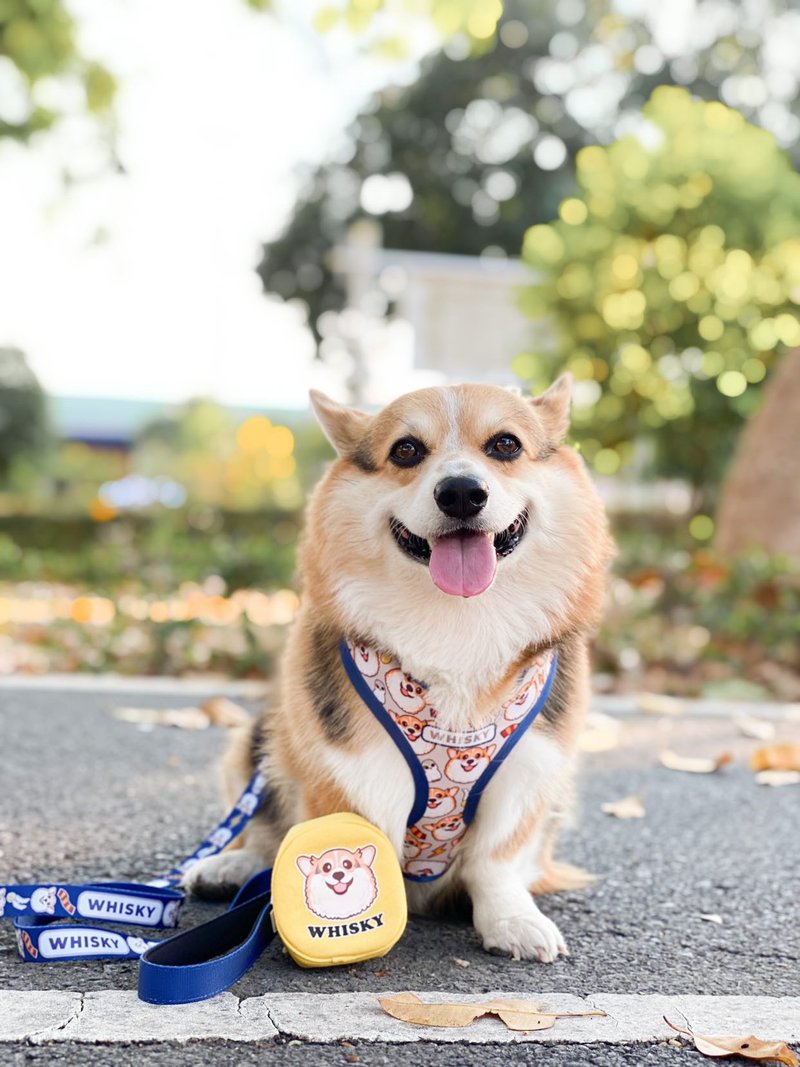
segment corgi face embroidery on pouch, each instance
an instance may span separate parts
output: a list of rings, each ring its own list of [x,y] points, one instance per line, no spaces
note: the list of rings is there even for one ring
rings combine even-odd
[[[352,851],[345,849],[329,849],[319,857],[303,855],[296,858],[297,867],[305,878],[305,899],[307,907],[318,917],[330,919],[344,919],[359,915],[371,906],[378,894],[378,884],[372,867],[377,851],[375,845],[368,845]]]

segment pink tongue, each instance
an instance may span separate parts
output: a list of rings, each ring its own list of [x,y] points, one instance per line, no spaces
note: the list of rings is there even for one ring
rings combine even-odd
[[[482,593],[492,584],[497,564],[492,535],[488,534],[468,534],[458,533],[438,539],[432,548],[429,566],[431,577],[437,587],[445,593],[456,596],[469,597]]]

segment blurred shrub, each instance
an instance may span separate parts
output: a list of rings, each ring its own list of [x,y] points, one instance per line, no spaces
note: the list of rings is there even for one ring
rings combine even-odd
[[[635,456],[634,438],[649,441],[650,470],[707,488],[718,482],[742,423],[753,412],[763,380],[785,347],[800,345],[800,178],[772,137],[720,103],[693,100],[684,89],[658,88],[643,111],[648,124],[638,138],[626,137],[607,147],[586,147],[577,156],[577,176],[581,194],[562,201],[557,222],[531,227],[525,237],[523,256],[543,279],[522,295],[522,309],[533,319],[550,316],[554,334],[552,350],[526,353],[517,358],[514,370],[535,389],[544,386],[558,369],[568,367],[577,379],[573,428],[586,456],[600,474],[612,474]]]
[[[243,587],[279,588],[290,582],[293,572],[295,544],[299,531],[299,514],[275,510],[246,513],[218,511],[202,508],[160,514],[156,520],[150,515],[128,516],[99,524],[87,516],[47,519],[37,515],[0,518],[0,580],[65,582],[108,593],[130,585],[143,586],[153,592],[168,591],[187,581],[201,581],[209,575],[219,575],[231,590]]]
[[[34,373],[30,368],[23,353],[17,349],[0,347],[0,479],[7,480],[12,461],[25,457],[30,457],[42,453],[49,441],[46,402],[45,395]]]
[[[639,559],[626,558],[624,551],[613,576],[608,606],[596,645],[596,662],[601,671],[608,671],[622,688],[642,688],[695,696],[725,695],[756,698],[772,695],[784,700],[800,701],[800,566],[788,560],[756,552],[726,559],[704,550],[691,553],[662,542],[642,551]]]

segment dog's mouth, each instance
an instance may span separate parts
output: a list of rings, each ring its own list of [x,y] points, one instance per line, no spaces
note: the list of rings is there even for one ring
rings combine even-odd
[[[352,878],[348,881],[335,881],[332,883],[326,882],[326,885],[338,895],[342,895],[346,893],[352,884],[353,880]]]
[[[474,596],[484,592],[493,582],[498,560],[511,555],[524,537],[528,522],[528,509],[524,509],[510,525],[497,534],[464,527],[440,536],[431,545],[426,539],[414,534],[396,518],[390,519],[390,531],[399,548],[413,560],[428,565],[434,582],[443,592],[464,597]]]

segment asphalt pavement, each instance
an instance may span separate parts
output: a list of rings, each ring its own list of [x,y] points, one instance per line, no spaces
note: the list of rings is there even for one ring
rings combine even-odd
[[[365,993],[409,989],[473,994],[499,990],[525,996],[619,994],[797,997],[800,992],[800,785],[774,789],[756,785],[745,759],[757,742],[741,737],[729,718],[626,716],[617,748],[584,756],[580,813],[562,842],[561,855],[600,876],[591,890],[543,899],[541,906],[565,934],[572,956],[549,965],[511,961],[484,953],[468,921],[411,919],[406,934],[388,957],[351,967],[312,971],[299,969],[275,942],[231,992],[244,999],[271,993]],[[176,693],[0,689],[0,882],[150,879],[190,851],[223,813],[214,768],[226,740],[224,730],[143,729],[110,716],[113,705],[173,707],[189,702]],[[487,1046],[452,1045],[293,1041],[282,1035],[267,1043],[205,1043],[215,1062],[251,1063],[268,1047],[273,1064],[360,1063],[486,1063]],[[136,963],[22,964],[8,923],[0,923],[0,990],[91,991],[136,989]],[[680,1051],[664,1045],[496,1045],[504,1063],[533,1063],[546,1053],[549,1063],[657,1064],[677,1062]],[[715,755],[729,748],[736,760],[714,775],[692,775],[664,769],[656,760],[663,747],[689,755]],[[50,1063],[121,1063],[121,1047],[49,1045]],[[166,1042],[136,1049],[136,1064],[189,1062],[192,1047]],[[601,804],[631,794],[642,796],[646,818],[622,821],[602,813]],[[0,1060],[15,1064],[44,1062],[44,1051],[22,1042],[0,1045]],[[194,901],[184,910],[183,928],[219,913],[220,906]],[[786,723],[781,736],[800,738],[800,723]]]

